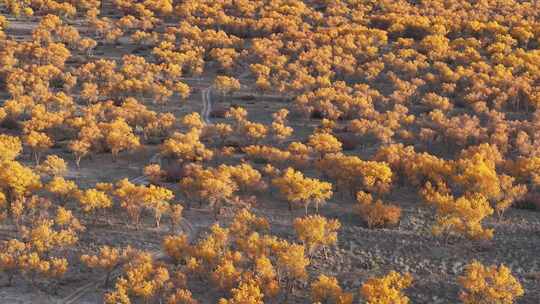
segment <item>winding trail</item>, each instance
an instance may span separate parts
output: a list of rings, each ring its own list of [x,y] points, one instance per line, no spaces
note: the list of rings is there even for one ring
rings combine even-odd
[[[60,304],[72,304],[81,303],[80,299],[88,293],[94,291],[98,291],[103,284],[107,277],[107,275],[105,274],[80,287],[70,294],[57,302]],[[181,227],[183,233],[187,234],[189,241],[192,242],[197,233],[191,222],[184,218],[181,222]],[[157,261],[165,259],[167,257],[166,254],[161,251],[153,251],[152,254],[153,259]],[[113,280],[122,274],[122,266],[110,273],[109,279],[111,283]],[[121,232],[124,233],[129,233],[127,232]]]
[[[72,304],[79,303],[79,300],[89,292],[92,291],[98,290],[105,280],[107,275],[104,275],[78,288],[72,293],[58,302],[62,304]],[[201,91],[202,103],[201,118],[205,124],[211,124],[210,115],[212,111],[212,101],[211,99],[212,85],[211,85]],[[182,224],[182,229],[188,236],[191,242],[195,235],[195,230],[189,220],[183,219]],[[131,179],[130,181],[135,184],[149,185],[149,182],[144,174]],[[149,160],[149,164],[157,163],[161,163],[160,154],[156,152]],[[152,253],[155,260],[159,260],[165,258],[165,255],[162,251]],[[122,269],[120,268],[111,273],[110,278],[111,279],[118,277],[121,273]]]
[[[82,286],[66,297],[59,302],[63,304],[71,304],[80,303],[80,299],[90,291],[98,290],[108,276],[105,274],[100,277]],[[120,275],[122,271],[122,267],[118,268],[111,273],[109,278],[111,281]],[[166,257],[164,253],[160,251],[161,252],[156,252],[152,253],[153,260],[158,260],[162,259]]]
[[[107,274],[105,274],[80,287],[70,294],[57,302],[60,304],[72,304],[81,303],[80,299],[90,292],[94,291],[98,291],[103,284],[107,277]],[[193,241],[196,234],[195,230],[192,224],[187,219],[183,219],[181,223],[182,229],[183,232],[188,235],[189,242]],[[152,254],[153,259],[158,261],[166,258],[166,254],[161,251],[153,251]],[[116,278],[122,274],[122,266],[110,273],[109,279],[111,282]],[[124,233],[128,232],[121,232]]]
[[[211,94],[212,86],[210,86],[201,91],[202,101],[203,104],[201,116],[204,123],[207,124],[211,124],[210,116],[212,109]]]
[[[211,124],[210,115],[212,111],[212,102],[211,98],[212,84],[201,91],[202,103],[201,118],[205,124]],[[141,175],[131,179],[132,184],[133,183],[147,185],[150,183],[145,176]],[[149,164],[161,164],[160,152],[153,155],[149,160]]]
[[[62,304],[72,304],[79,303],[79,300],[89,292],[98,290],[105,280],[107,276],[106,274],[80,287],[58,302]],[[212,86],[210,86],[201,91],[201,93],[203,106],[201,112],[201,118],[205,124],[211,124],[210,115],[212,109],[211,94]],[[190,240],[192,240],[195,234],[193,226],[188,220],[184,219],[182,222],[182,230],[188,235]],[[140,175],[131,179],[130,181],[135,184],[141,184],[146,185],[149,183],[147,179],[144,175]],[[160,163],[160,156],[158,152],[150,158],[149,163]],[[165,258],[164,252],[153,252],[153,258],[157,260]],[[110,274],[110,279],[114,279],[120,275],[122,270],[121,267]]]

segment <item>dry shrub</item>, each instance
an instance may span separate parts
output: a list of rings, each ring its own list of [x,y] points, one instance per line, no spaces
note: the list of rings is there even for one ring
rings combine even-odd
[[[158,184],[160,183],[162,179],[166,174],[161,168],[159,164],[153,164],[146,166],[143,171],[143,174],[149,179],[152,184]]]
[[[212,109],[212,110],[210,113],[210,117],[213,118],[218,118],[222,119],[226,117],[225,116],[228,110],[224,107],[220,106],[220,107]]]
[[[181,163],[175,162],[172,163],[167,165],[162,168],[164,172],[165,181],[168,182],[177,182],[181,180],[185,175],[185,169],[184,167]]]
[[[521,199],[515,202],[514,205],[515,208],[529,210],[540,211],[540,193],[530,193]]]
[[[339,140],[342,144],[342,149],[345,151],[350,151],[356,149],[356,148],[359,144],[359,140],[353,134],[347,133],[343,133],[345,134],[337,134],[338,141]]]
[[[21,129],[21,125],[18,120],[19,119],[8,117],[7,117],[0,123],[0,127],[10,130],[19,130]]]
[[[312,111],[310,117],[312,119],[322,119],[324,118],[324,114],[320,111],[316,109],[317,110]]]
[[[357,193],[357,205],[355,206],[355,210],[366,223],[370,229],[375,228],[394,227],[399,223],[401,215],[401,209],[397,206],[389,204],[385,204],[380,200],[374,201],[372,196],[368,193],[361,191]]]

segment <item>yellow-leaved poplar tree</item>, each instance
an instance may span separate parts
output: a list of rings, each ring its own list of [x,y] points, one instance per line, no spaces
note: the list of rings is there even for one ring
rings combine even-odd
[[[22,150],[22,145],[19,137],[6,135],[4,134],[0,134],[0,161],[9,160],[13,160],[18,157]]]
[[[511,273],[510,269],[503,265],[497,267],[496,265],[486,266],[477,261],[474,261],[465,267],[465,272],[463,276],[459,277],[459,282],[463,289],[460,294],[461,301],[466,304],[512,304],[516,299],[524,294],[524,290],[519,282]]]
[[[339,285],[338,280],[334,277],[321,274],[318,277],[316,281],[312,282],[310,286],[311,292],[311,298],[314,302],[318,303],[341,304],[353,304],[353,294],[344,292]]]
[[[280,192],[289,203],[289,209],[292,209],[292,204],[300,203],[304,206],[306,214],[311,203],[314,203],[317,211],[318,211],[319,205],[323,204],[333,195],[332,188],[332,184],[312,178],[305,177],[300,171],[297,171],[292,168],[288,168],[282,175],[273,179],[272,184],[279,189]]]
[[[360,293],[365,300],[367,304],[409,304],[409,298],[404,294],[402,290],[408,288],[412,283],[413,279],[410,274],[402,274],[392,271],[385,276],[378,278],[372,278],[367,280],[360,288]]]
[[[311,253],[316,249],[320,247],[326,248],[337,243],[338,238],[338,234],[337,232],[341,226],[340,222],[334,218],[330,220],[320,215],[312,215],[295,219],[293,225],[298,238],[307,248],[309,253]]]

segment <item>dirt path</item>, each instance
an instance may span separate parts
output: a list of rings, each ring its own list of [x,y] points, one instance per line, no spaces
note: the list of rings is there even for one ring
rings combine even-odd
[[[67,296],[57,302],[61,304],[70,304],[81,303],[81,299],[90,293],[92,293],[100,290],[100,288],[103,284],[107,277],[107,275],[105,274],[78,288],[73,292]],[[191,222],[186,219],[182,219],[181,225],[183,233],[187,234],[190,241],[193,241],[199,230],[194,228]],[[161,251],[153,251],[152,254],[154,260],[161,260],[166,258],[166,254]],[[122,266],[111,273],[109,279],[112,282],[116,278],[122,274]]]
[[[59,303],[66,304],[72,304],[79,303],[80,299],[89,293],[98,290],[100,286],[106,280],[106,275],[104,275],[82,286],[66,297],[59,301]],[[205,124],[212,124],[210,117],[212,109],[212,100],[211,95],[212,89],[212,85],[209,86],[201,91],[202,103],[201,118]],[[194,227],[188,220],[184,219],[182,222],[182,230],[188,235],[190,240],[192,240],[196,234]],[[149,182],[147,178],[143,175],[131,179],[131,183],[147,185]],[[149,163],[160,163],[160,154],[156,153],[150,158]],[[157,260],[165,258],[164,252],[158,251],[160,252],[153,252],[153,257]],[[122,269],[117,269],[111,274],[110,278],[112,279],[120,275]]]
[[[212,124],[210,116],[212,109],[212,104],[211,95],[212,85],[208,86],[208,87],[201,91],[202,100],[203,106],[201,112],[201,118],[205,124]],[[141,184],[147,185],[149,182],[145,176],[141,175],[136,177],[131,180],[132,183]],[[149,161],[149,164],[161,164],[160,152],[153,154]]]
[[[212,86],[210,86],[205,89],[201,91],[203,106],[201,115],[202,119],[205,124],[211,124],[210,115],[212,110],[212,106],[211,95]]]
[[[107,278],[107,274],[105,274],[100,277],[82,286],[66,297],[59,301],[59,303],[64,304],[71,304],[80,303],[80,299],[88,293],[98,290],[99,288]],[[110,280],[113,280],[121,274],[123,268],[119,268],[115,270],[110,274]],[[160,252],[153,252],[152,255],[154,260],[158,260],[162,259],[166,257],[163,252],[159,251]]]

